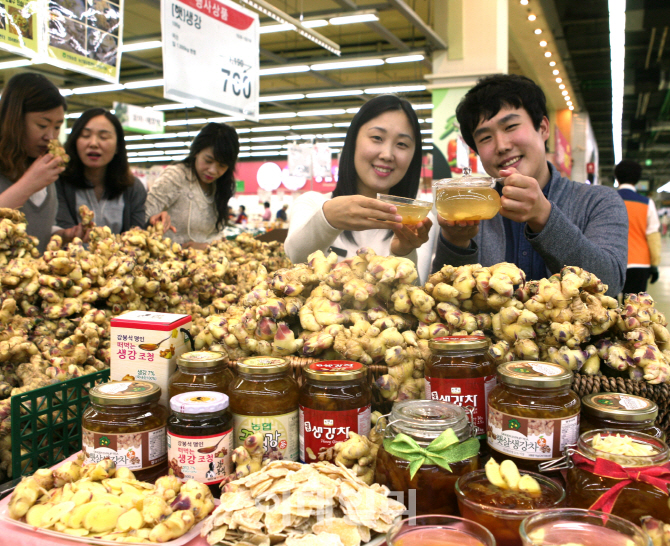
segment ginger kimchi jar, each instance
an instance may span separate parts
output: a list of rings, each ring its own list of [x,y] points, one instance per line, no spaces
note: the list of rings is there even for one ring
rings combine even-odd
[[[435,338],[429,342],[431,357],[425,366],[425,379],[426,399],[439,400],[463,406],[470,406],[473,411],[474,434],[482,441],[486,441],[487,407],[487,400],[490,393],[496,385],[496,366],[494,360],[488,353],[490,342],[486,336],[452,336]]]
[[[113,381],[93,387],[89,392],[90,405],[82,415],[82,450],[87,462],[97,462],[106,458],[113,460],[117,466],[129,468],[139,480],[152,481],[167,472],[167,453],[166,430],[168,409],[160,404],[161,390],[158,385],[145,381]]]
[[[247,358],[238,363],[236,368],[237,376],[229,386],[230,410],[233,416],[234,430],[234,446],[239,447],[249,435],[263,433],[264,450],[269,453],[270,457],[297,461],[299,454],[298,427],[298,409],[299,387],[291,373],[289,361],[281,358],[259,356]]]
[[[577,443],[579,435],[580,398],[571,388],[573,373],[558,364],[533,361],[514,361],[498,365],[498,384],[489,395],[487,436],[489,446],[495,459],[512,459],[518,467],[526,470],[537,471],[539,463],[561,457],[566,446]]]
[[[302,371],[305,381],[300,390],[299,405],[300,461],[308,463],[320,460],[333,461],[335,457],[333,448],[336,443],[347,441],[350,431],[363,436],[369,434],[371,419],[371,391],[367,366],[357,362],[330,360],[310,364]]]
[[[666,522],[670,521],[670,509],[668,505],[668,486],[670,482],[670,455],[667,444],[659,439],[636,431],[626,431],[618,429],[595,429],[582,434],[575,449],[569,449],[566,454],[567,460],[556,463],[552,467],[558,469],[568,467],[567,478],[567,505],[571,507],[606,511],[638,525],[641,516],[651,516]]]
[[[375,472],[375,482],[386,486],[392,491],[402,491],[404,496],[400,499],[411,511],[415,506],[417,515],[431,514],[454,515],[458,513],[455,485],[459,477],[478,468],[479,460],[479,442],[473,435],[468,409],[441,401],[423,400],[408,400],[395,403],[384,432],[383,445],[379,448]]]
[[[583,433],[590,430],[604,428],[631,430],[651,435],[664,441],[666,440],[665,432],[654,424],[658,414],[658,407],[655,402],[640,396],[618,393],[601,392],[588,394],[582,398],[580,432]]]

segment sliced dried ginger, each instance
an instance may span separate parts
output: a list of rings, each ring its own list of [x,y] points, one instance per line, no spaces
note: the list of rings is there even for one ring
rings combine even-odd
[[[630,436],[617,434],[602,437],[599,433],[593,437],[591,445],[593,449],[614,455],[631,456],[651,456],[658,452],[653,446],[634,441]]]

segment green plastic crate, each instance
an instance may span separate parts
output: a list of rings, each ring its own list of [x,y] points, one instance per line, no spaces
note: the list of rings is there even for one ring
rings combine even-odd
[[[81,423],[83,414],[89,403],[88,391],[94,386],[110,379],[110,369],[101,371],[16,395],[11,398],[12,478],[31,474],[38,469],[52,466],[80,450],[82,445]]]

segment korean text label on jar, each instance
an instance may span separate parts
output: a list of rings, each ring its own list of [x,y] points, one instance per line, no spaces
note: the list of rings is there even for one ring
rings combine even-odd
[[[234,422],[234,447],[241,446],[247,437],[258,432],[263,434],[265,452],[278,451],[284,459],[297,461],[299,456],[298,423],[298,408],[299,388],[297,383],[290,373],[290,365],[285,359],[270,357],[249,357],[237,364],[237,376],[229,387],[230,407]]]
[[[555,363],[529,361],[515,361],[502,364],[498,367],[498,384],[490,394],[487,433],[489,447],[505,458],[512,458],[522,469],[537,470],[537,463],[560,457],[567,445],[575,444],[579,436],[579,421],[580,401],[578,396],[570,389],[573,375],[571,371]]]
[[[371,391],[368,379],[368,370],[365,365],[355,362],[333,360],[312,363],[302,371],[306,381],[300,390],[299,422],[300,440],[300,459],[304,462],[314,462],[318,460],[332,461],[335,457],[332,448],[336,443],[346,441],[350,431],[365,436],[370,432],[371,416]]]
[[[168,433],[167,437],[169,466],[182,482],[193,479],[210,486],[218,484],[231,472],[231,456],[233,448],[233,437],[232,416],[228,410],[229,400],[227,395],[211,391],[196,391],[177,395],[171,398],[171,408],[173,412],[168,422]]]
[[[213,391],[228,394],[229,386],[234,377],[233,373],[228,367],[228,357],[225,353],[214,351],[193,351],[181,355],[177,360],[177,369],[169,379],[169,399],[184,392],[205,391]]]
[[[475,434],[484,442],[486,436],[487,398],[496,385],[496,365],[488,353],[489,341],[485,336],[450,336],[432,339],[429,343],[432,355],[425,367],[425,386],[427,399],[439,400],[473,408],[473,422],[476,428]]]
[[[110,458],[120,467],[126,467],[133,471],[138,479],[145,480],[165,473],[167,456],[166,427],[168,412],[166,408],[159,404],[162,389],[153,383],[142,381],[122,381],[105,383],[94,387],[89,391],[90,404],[82,418],[82,449],[86,457],[86,462],[98,462],[105,458]]]
[[[628,394],[602,392],[587,394],[581,400],[582,407],[580,429],[581,433],[594,429],[607,428],[633,430],[653,436],[665,441],[665,432],[654,424],[658,414],[658,407],[655,402],[642,397]]]
[[[589,464],[598,458],[608,460],[625,469],[633,469],[647,467],[658,467],[668,464],[670,454],[666,443],[649,435],[633,431],[626,431],[618,429],[595,429],[580,435],[576,450],[568,450],[568,455],[571,459],[567,476],[567,506],[588,509],[605,494],[609,494],[613,487],[621,484],[622,480],[597,475],[596,469]],[[670,508],[668,504],[668,495],[663,493],[660,489],[642,481],[635,480],[621,488],[611,513],[637,524],[642,516],[649,515],[663,521],[670,521]],[[603,437],[614,435],[628,436],[636,443],[651,447],[649,454],[639,456],[617,455],[594,448],[592,444],[596,435]]]
[[[411,510],[415,506],[417,515],[428,514],[454,515],[458,513],[457,503],[454,486],[460,476],[477,469],[479,462],[479,442],[473,438],[467,454],[465,458],[449,464],[449,470],[437,464],[424,463],[412,477],[408,459],[391,454],[387,449],[393,450],[391,443],[401,434],[408,436],[423,449],[431,449],[431,443],[451,428],[458,441],[453,447],[460,447],[472,438],[472,428],[467,415],[469,409],[439,401],[417,400],[408,400],[395,403],[384,433],[384,443],[379,449],[375,473],[375,482],[386,486],[392,491],[402,491],[404,496],[402,502]]]

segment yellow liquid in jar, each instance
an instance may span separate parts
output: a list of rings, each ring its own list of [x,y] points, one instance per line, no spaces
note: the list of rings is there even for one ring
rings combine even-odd
[[[401,224],[411,225],[416,224],[425,219],[431,208],[415,205],[395,205],[397,210],[397,214],[401,216],[402,220]]]
[[[494,188],[476,188],[454,187],[452,188],[439,188],[436,192],[436,208],[441,217],[452,222],[482,220],[493,218],[498,212],[501,206],[500,196]]]

